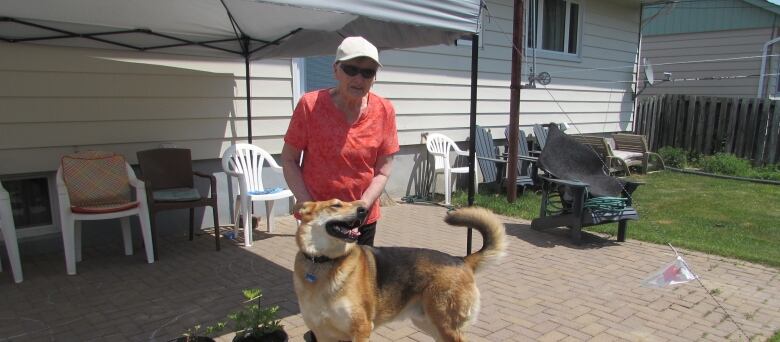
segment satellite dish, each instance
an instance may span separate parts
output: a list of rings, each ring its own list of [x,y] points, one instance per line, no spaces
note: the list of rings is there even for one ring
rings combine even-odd
[[[647,82],[651,85],[655,82],[654,77],[654,73],[652,65],[649,64],[646,58],[643,61],[644,69],[644,73],[646,81]]]
[[[551,75],[547,72],[542,72],[537,75],[537,79],[542,85],[546,85],[550,84],[551,80]]]

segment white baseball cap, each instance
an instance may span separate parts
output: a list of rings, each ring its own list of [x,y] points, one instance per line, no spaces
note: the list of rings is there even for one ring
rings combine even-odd
[[[380,67],[382,66],[379,61],[378,50],[374,45],[364,38],[359,36],[352,36],[344,39],[337,49],[336,56],[336,61],[345,61],[360,57],[366,57],[375,61]]]

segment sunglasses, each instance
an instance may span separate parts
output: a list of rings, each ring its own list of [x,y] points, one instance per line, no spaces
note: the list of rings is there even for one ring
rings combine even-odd
[[[366,79],[370,79],[374,77],[377,73],[377,69],[373,69],[369,68],[365,69],[359,68],[353,65],[343,64],[339,64],[341,70],[349,76],[352,77],[356,76],[359,73],[362,77]]]

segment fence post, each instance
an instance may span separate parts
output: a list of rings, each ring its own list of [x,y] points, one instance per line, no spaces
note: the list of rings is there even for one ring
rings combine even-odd
[[[694,143],[693,141],[695,128],[695,121],[696,117],[695,113],[697,100],[697,96],[688,96],[688,104],[686,114],[685,136],[683,148],[687,151],[691,151]]]

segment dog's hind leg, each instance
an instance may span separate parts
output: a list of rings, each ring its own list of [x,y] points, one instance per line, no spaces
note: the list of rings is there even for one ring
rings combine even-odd
[[[466,340],[462,330],[469,322],[473,321],[476,317],[479,305],[479,292],[475,285],[467,286],[449,289],[445,292],[433,293],[428,293],[423,296],[422,301],[423,306],[427,320],[434,326],[437,334],[431,334],[437,341],[460,342]]]

